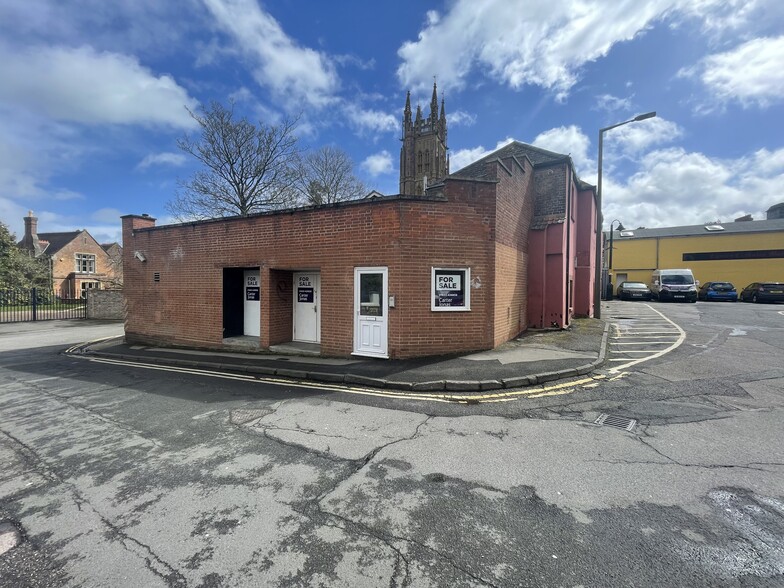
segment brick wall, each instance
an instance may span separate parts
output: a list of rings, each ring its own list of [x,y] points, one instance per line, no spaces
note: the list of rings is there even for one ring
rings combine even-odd
[[[112,279],[115,267],[110,257],[106,252],[93,238],[87,231],[82,231],[76,238],[55,253],[52,261],[53,287],[65,297],[78,298],[81,294],[81,282],[99,282]],[[95,255],[95,272],[91,274],[76,272],[76,257],[78,253]]]
[[[86,315],[89,319],[112,320],[122,320],[125,316],[123,292],[119,290],[93,290],[88,291],[87,300]]]
[[[527,328],[528,258],[528,236],[534,207],[533,180],[533,170],[529,161],[509,158],[500,163],[496,162],[491,176],[498,181],[496,188],[496,215],[494,297],[494,330],[493,347],[498,345],[516,336]]]
[[[446,190],[448,201],[400,199],[353,203],[330,207],[147,229],[153,223],[136,216],[123,217],[125,290],[128,307],[125,332],[129,340],[212,347],[222,346],[222,271],[224,267],[259,267],[262,271],[262,320],[260,341],[263,346],[291,338],[290,302],[274,301],[277,281],[295,270],[308,269],[321,271],[321,347],[323,355],[348,356],[353,349],[354,323],[354,267],[381,266],[389,267],[389,293],[396,296],[396,306],[389,311],[389,351],[391,357],[406,357],[491,348],[493,344],[492,305],[492,280],[488,278],[493,263],[494,184],[474,184]],[[431,312],[431,270],[432,266],[468,267],[487,286],[472,291],[471,312]],[[133,256],[136,250],[142,253],[144,263]]]
[[[534,216],[558,215],[564,217],[566,212],[566,203],[565,196],[567,192],[567,184],[571,177],[569,166],[566,162],[537,168],[534,174],[535,192]]]

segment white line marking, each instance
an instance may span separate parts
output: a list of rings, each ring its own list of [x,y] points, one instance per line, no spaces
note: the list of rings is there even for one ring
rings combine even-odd
[[[672,351],[681,345],[685,339],[686,335],[682,328],[655,309],[649,306],[651,305],[646,305],[653,311],[660,315],[665,320],[673,326],[678,331],[679,335],[676,341],[666,348],[650,355],[646,357],[630,361],[628,363],[610,369],[609,373],[616,373],[631,366],[660,357]]]

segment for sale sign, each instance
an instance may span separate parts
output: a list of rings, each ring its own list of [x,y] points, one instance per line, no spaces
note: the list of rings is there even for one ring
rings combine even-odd
[[[433,269],[433,309],[454,309],[463,310],[467,309],[466,292],[466,270],[446,269]]]

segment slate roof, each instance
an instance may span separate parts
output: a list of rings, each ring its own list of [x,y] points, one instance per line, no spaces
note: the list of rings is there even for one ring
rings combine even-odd
[[[45,241],[49,243],[49,246],[44,250],[48,255],[52,255],[67,245],[83,232],[81,231],[74,231],[70,232],[44,233],[38,233],[38,237],[39,241]]]
[[[676,237],[706,235],[735,234],[767,232],[784,231],[784,219],[773,219],[771,220],[745,221],[707,224],[645,229],[624,229],[624,233],[631,231],[633,235],[622,236],[620,231],[613,230],[613,240],[622,240],[667,237]],[[724,230],[707,230],[705,226],[721,226]],[[609,230],[604,233],[609,237]]]
[[[486,173],[486,163],[491,160],[508,158],[514,156],[521,160],[527,157],[535,167],[540,165],[569,160],[569,155],[560,154],[517,141],[514,141],[455,172],[450,174],[448,177],[452,177],[476,179],[488,179]]]

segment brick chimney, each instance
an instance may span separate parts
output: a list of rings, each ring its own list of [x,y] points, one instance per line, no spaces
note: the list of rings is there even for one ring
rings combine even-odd
[[[21,247],[26,250],[32,252],[36,252],[36,245],[38,241],[37,230],[37,226],[38,218],[33,216],[33,212],[28,210],[28,216],[24,217],[25,227],[25,233],[21,243]]]

